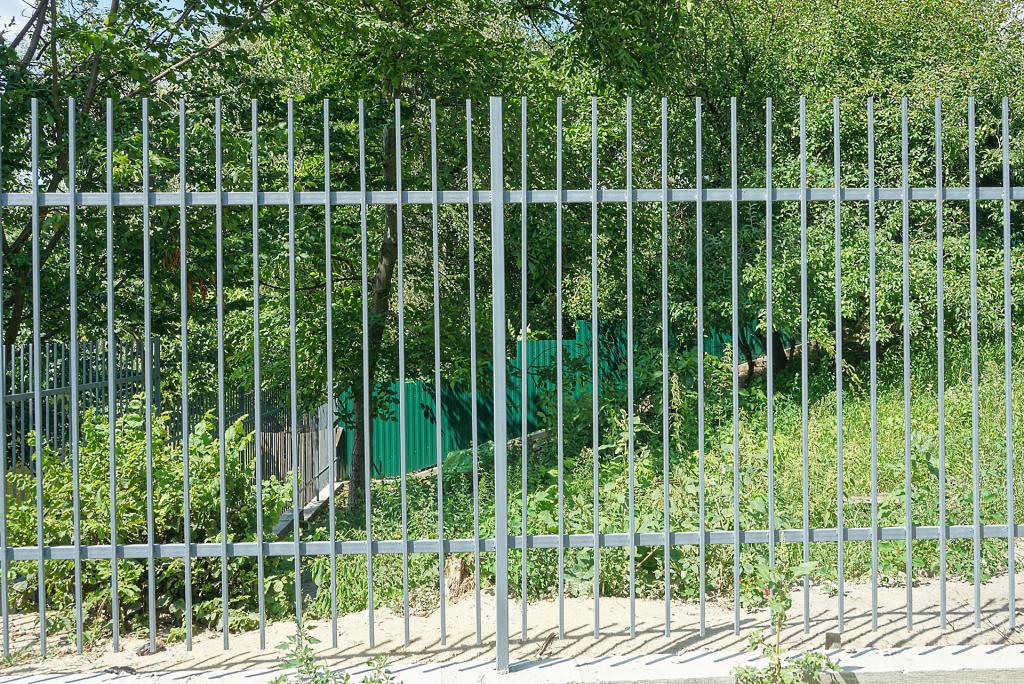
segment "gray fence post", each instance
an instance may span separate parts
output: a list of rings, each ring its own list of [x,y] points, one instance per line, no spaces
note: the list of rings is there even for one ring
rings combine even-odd
[[[494,427],[495,537],[496,663],[498,672],[508,672],[509,665],[508,594],[507,442],[506,373],[504,241],[503,109],[502,97],[490,97],[491,223],[492,255],[492,282],[493,294],[492,317],[494,399],[493,404]]]

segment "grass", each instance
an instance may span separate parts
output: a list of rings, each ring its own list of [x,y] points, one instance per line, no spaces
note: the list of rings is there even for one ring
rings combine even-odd
[[[910,450],[911,508],[915,526],[938,523],[939,474],[937,373],[934,358],[915,349],[912,369]],[[971,387],[968,350],[951,342],[946,369],[945,411],[947,524],[973,524]],[[837,518],[836,398],[831,358],[813,361],[808,416],[808,514],[811,527],[833,527]],[[904,525],[906,464],[901,354],[896,349],[879,364],[877,431],[879,525]],[[844,526],[870,527],[871,415],[866,362],[844,369],[843,420]],[[1006,523],[1006,465],[1002,349],[996,357],[981,360],[979,395],[980,512],[983,523]],[[776,379],[774,445],[776,526],[802,528],[802,419],[798,363]],[[638,532],[663,530],[660,377],[644,373],[644,361],[639,359],[635,428],[635,518]],[[706,522],[708,530],[733,528],[733,462],[729,371],[720,364],[707,369]],[[694,390],[686,382],[686,365],[673,375],[669,478],[671,527],[676,531],[697,530],[699,513]],[[763,379],[742,391],[739,449],[741,526],[746,529],[767,529],[769,504],[766,402]],[[615,388],[603,388],[600,467],[600,520],[602,532],[628,531],[628,441],[624,395]],[[566,533],[592,532],[593,452],[590,445],[589,397],[566,404],[564,446],[564,518]],[[558,530],[557,452],[552,438],[532,446],[528,458],[528,521],[530,534],[555,534]],[[469,453],[449,454],[444,476],[444,529],[448,538],[473,537],[473,492]],[[437,474],[427,473],[407,478],[409,538],[437,538]],[[372,487],[374,538],[401,539],[399,482],[378,480]],[[366,557],[338,557],[338,608],[343,612],[366,608]],[[410,556],[409,581],[413,608],[427,611],[437,603],[438,557],[432,554]],[[670,563],[673,597],[692,600],[698,596],[697,547],[673,547]],[[638,597],[661,597],[665,585],[661,547],[636,549],[636,586]],[[376,602],[401,607],[402,569],[399,554],[374,556]],[[557,552],[537,549],[529,552],[529,598],[535,600],[557,592]],[[628,595],[628,550],[621,547],[601,550],[601,594]],[[707,589],[710,594],[732,593],[733,548],[727,544],[707,547]],[[564,556],[567,594],[592,595],[593,552],[570,548]],[[479,503],[480,535],[493,537],[494,521],[491,445],[480,446]],[[904,583],[905,543],[885,540],[879,544],[879,572],[882,583]],[[831,584],[836,578],[837,544],[820,542],[811,546],[816,582]],[[866,579],[871,567],[870,542],[845,543],[845,578]],[[939,571],[938,542],[918,541],[913,544],[914,578],[931,577]],[[949,541],[949,577],[973,577],[972,540]],[[518,447],[509,451],[510,530],[520,532],[520,455]],[[1008,556],[1005,539],[983,542],[982,579],[1005,571]],[[362,512],[338,512],[338,534],[345,539],[365,539]],[[745,545],[740,555],[745,578],[768,553],[765,545]],[[319,586],[330,586],[326,557],[309,561]],[[800,545],[783,543],[778,550],[782,564],[799,563]],[[1024,406],[1015,403],[1014,440],[1024,444]],[[484,586],[493,583],[493,556],[483,553],[481,571]],[[326,614],[330,599],[324,590],[313,600],[312,614]],[[520,587],[518,551],[510,560],[510,587]],[[1024,367],[1013,367],[1014,384],[1024,387]],[[1019,497],[1023,467],[1017,463],[1014,492]]]

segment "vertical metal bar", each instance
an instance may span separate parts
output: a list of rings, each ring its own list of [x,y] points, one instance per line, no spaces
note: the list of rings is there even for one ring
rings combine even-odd
[[[904,471],[905,543],[906,605],[906,620],[908,630],[913,628],[913,553],[912,549],[913,531],[911,457],[910,334],[910,286],[909,263],[910,229],[909,135],[908,130],[908,98],[903,96],[901,104],[901,153],[902,175],[902,281],[903,309],[903,384],[904,416]]]
[[[52,391],[50,395],[43,398],[44,404],[46,408],[48,437],[47,442],[52,451],[59,452],[61,448],[60,432],[63,426],[60,420],[60,396],[59,391],[63,389],[59,356],[60,349],[57,342],[51,340],[46,343],[48,358],[44,367],[45,371],[44,378],[44,387]]]
[[[1004,305],[1004,373],[1005,395],[1005,425],[1007,488],[1008,615],[1009,627],[1013,631],[1016,621],[1015,577],[1016,573],[1015,544],[1015,496],[1013,450],[1013,395],[1011,367],[1013,358],[1011,321],[1012,307],[1011,278],[1011,178],[1009,148],[1009,109],[1008,98],[1003,97],[1002,105],[1003,237],[1003,283]]]
[[[482,643],[481,587],[480,574],[479,476],[479,457],[477,367],[475,256],[473,153],[472,140],[473,121],[471,100],[467,99],[465,104],[466,110],[467,227],[468,233],[469,324],[470,362],[471,438],[473,466],[473,523],[474,545],[474,573],[476,637],[477,646]],[[526,403],[522,403],[521,420],[525,420]]]
[[[12,402],[12,407],[11,424],[12,422],[10,451],[12,468],[16,468],[18,463],[19,451],[19,441],[20,443],[18,420],[20,412],[20,402],[16,403]],[[12,346],[10,350],[10,362],[11,374],[9,390],[11,395],[17,394],[20,384],[18,378],[17,348]],[[16,495],[15,485],[11,481],[10,486],[12,497]]]
[[[600,634],[600,541],[599,488],[600,477],[599,460],[600,412],[599,340],[598,241],[598,134],[597,130],[598,114],[598,97],[591,97],[591,317],[591,368],[592,398],[591,415],[592,419],[593,543],[594,549],[593,566],[594,620],[594,637],[598,638]]]
[[[878,517],[878,471],[877,414],[877,281],[876,218],[877,189],[875,182],[875,155],[874,104],[873,97],[868,97],[867,104],[868,199],[869,245],[869,334],[870,356],[870,501],[871,511],[871,609],[872,629],[878,628],[878,548],[879,540]]]
[[[367,543],[367,588],[368,642],[371,648],[375,645],[374,622],[372,496],[371,490],[372,448],[370,402],[371,390],[369,347],[369,320],[367,284],[368,280],[367,228],[368,196],[366,182],[365,121],[365,111],[364,100],[360,98],[358,104],[358,134],[359,156],[361,280],[362,354],[363,386],[363,437],[365,500],[365,523]]]
[[[839,98],[833,98],[834,173],[834,200],[835,318],[836,355],[835,359],[836,405],[837,496],[837,524],[838,532],[837,557],[838,631],[844,631],[844,547],[845,535],[843,495],[844,474],[843,465],[843,420],[842,347],[842,305],[841,270],[842,259],[841,246],[841,205],[842,201]]]
[[[48,444],[49,428],[49,419],[46,399],[42,394],[48,384],[44,378],[40,384],[41,405],[39,411],[33,410],[33,427],[38,421],[39,427],[34,430],[38,443]],[[49,348],[49,342],[40,342],[39,347],[40,362],[36,364],[34,351],[32,370],[33,374],[38,373],[42,379],[49,371],[49,360],[48,356]],[[35,383],[33,378],[33,393],[34,391]],[[37,419],[37,414],[42,417]]]
[[[772,100],[769,96],[766,101],[765,123],[766,127],[765,162],[766,167],[765,244],[766,259],[765,272],[766,294],[766,378],[767,430],[768,504],[769,552],[769,566],[775,568],[776,527],[775,518],[775,472],[774,449],[774,335],[773,312],[773,204],[774,196],[772,164]]]
[[[70,386],[71,396],[71,433],[73,542],[75,549],[74,575],[75,579],[75,631],[76,649],[79,654],[83,653],[84,643],[83,634],[81,524],[79,461],[79,354],[78,309],[78,286],[77,187],[76,132],[75,99],[68,99],[68,188],[69,194],[68,219],[69,243],[70,354],[71,358]],[[4,406],[3,384],[6,378],[6,368],[0,360],[0,430],[6,438],[6,418]],[[0,547],[6,546],[5,521],[0,526],[4,539],[0,541]],[[6,461],[5,443],[0,448],[0,460]],[[5,507],[0,503],[0,519],[6,515]],[[6,560],[4,560],[3,582],[6,586]],[[5,475],[0,472],[0,482],[5,489]],[[6,352],[0,352],[0,359],[6,359]],[[5,493],[0,495],[0,501],[6,501]],[[2,285],[0,285],[0,299],[2,299]],[[6,590],[2,592],[6,600]]]
[[[111,579],[112,649],[116,652],[120,650],[119,636],[119,609],[117,531],[116,464],[116,445],[115,441],[116,419],[116,368],[114,326],[114,290],[113,189],[113,100],[107,97],[106,106],[106,249],[107,324],[107,414],[108,420],[110,537],[112,550],[111,565]]]
[[[49,428],[49,445],[51,450],[59,451],[61,447],[59,431],[61,427],[60,416],[60,395],[55,393],[46,400]],[[64,385],[60,384],[62,379],[60,374],[61,364],[58,358],[59,349],[57,342],[51,340],[47,343],[49,358],[44,379],[50,390],[63,389]]]
[[[229,649],[229,600],[228,587],[226,469],[226,422],[224,381],[225,365],[224,352],[223,229],[222,153],[221,98],[215,98],[215,191],[216,195],[215,216],[216,284],[217,390],[219,496],[221,600],[223,648]]]
[[[183,98],[179,100],[179,283],[181,343],[181,404],[182,426],[183,480],[183,540],[186,550],[184,561],[184,613],[186,650],[191,651],[192,645],[192,591],[191,576],[193,551],[191,541],[190,502],[190,468],[189,447],[190,427],[188,384],[188,346],[187,331],[188,309],[187,234],[187,216],[185,102]]]
[[[407,479],[407,448],[405,364],[404,285],[403,203],[402,172],[401,117],[401,101],[396,99],[394,104],[395,120],[395,166],[397,199],[396,210],[397,267],[398,349],[399,403],[400,467],[400,488],[403,552],[402,564],[403,570],[403,597],[404,643],[407,647],[410,641],[409,564],[410,545],[408,536]]]
[[[939,498],[938,505],[939,527],[939,604],[940,626],[944,631],[947,626],[946,603],[947,553],[948,530],[946,515],[946,453],[945,430],[945,342],[944,319],[944,279],[943,214],[945,194],[943,175],[942,105],[941,98],[935,98],[935,141],[936,227],[937,343],[937,385]]]
[[[68,422],[64,414],[64,393],[67,387],[67,380],[64,374],[66,366],[66,343],[57,341],[51,342],[53,349],[53,365],[51,387],[56,390],[51,399],[53,427],[53,449],[65,456],[65,441]]]
[[[42,392],[51,387],[50,372],[52,368],[52,344],[49,340],[41,344],[42,363],[38,366],[38,371],[42,377],[41,384],[42,418],[42,427],[37,435],[38,441],[52,449],[52,419],[49,399]]]
[[[664,633],[666,637],[671,637],[671,534],[670,511],[669,436],[670,421],[669,416],[669,296],[668,291],[669,281],[668,274],[669,254],[668,231],[668,109],[667,98],[663,97],[661,103],[661,257],[662,280],[661,282],[662,346],[662,465],[663,488],[664,542],[663,552],[665,595],[664,599],[665,623]]]
[[[66,451],[70,444],[69,426],[70,422],[70,414],[69,397],[62,395],[60,398],[60,414],[59,421],[62,426],[61,433],[61,442],[60,447],[62,451]],[[70,379],[69,356],[69,349],[68,345],[60,344],[61,362],[61,388],[69,388]]]
[[[86,360],[83,362],[86,382],[92,384],[95,380],[95,373],[97,353],[96,345],[98,344],[96,339],[86,343]],[[89,392],[87,402],[90,406],[94,406],[98,392],[94,387]],[[12,364],[13,362],[13,349],[12,351]]]
[[[741,571],[740,560],[740,523],[739,405],[739,318],[738,217],[739,183],[738,176],[737,100],[732,96],[730,106],[730,147],[731,197],[730,201],[731,217],[731,312],[732,334],[731,338],[732,390],[732,445],[733,467],[733,551],[734,633],[738,634],[740,627],[740,575]]]
[[[628,507],[629,529],[629,552],[630,636],[634,637],[636,633],[635,603],[636,599],[635,577],[636,535],[635,504],[635,445],[634,404],[635,383],[634,372],[633,287],[633,207],[634,199],[632,159],[633,154],[632,123],[632,98],[628,97],[626,105],[626,271],[627,311],[626,315],[627,337],[627,411],[628,433]]]
[[[445,553],[443,463],[442,421],[443,421],[440,331],[439,240],[438,214],[440,199],[438,181],[437,141],[436,132],[437,124],[436,99],[430,99],[431,189],[433,315],[434,367],[435,441],[437,476],[437,507],[440,643],[446,645],[446,599],[444,571]]]
[[[973,547],[974,622],[976,629],[981,627],[981,519],[980,506],[981,490],[980,486],[979,399],[978,311],[977,278],[977,200],[975,118],[975,100],[973,96],[968,99],[969,177],[970,311],[971,361],[972,394],[971,415],[972,474],[973,496],[972,500],[973,514]]]
[[[19,426],[18,435],[18,463],[24,467],[26,460],[26,451],[27,447],[26,432],[26,427],[29,417],[27,414],[28,407],[26,401],[19,401],[19,417],[18,422]],[[17,383],[19,387],[19,393],[24,393],[26,388],[27,382],[25,371],[25,367],[26,345],[21,345],[18,351],[18,376]],[[27,345],[30,349],[32,345]]]
[[[65,426],[62,449],[66,451],[71,448],[71,440],[69,428],[71,421],[71,409],[70,402],[73,396],[71,393],[62,397],[62,422]],[[70,343],[62,346],[63,365],[62,366],[62,384],[70,391],[71,376],[72,368],[70,354]],[[157,367],[157,382],[159,382],[159,364]],[[69,207],[74,202],[69,201]]]
[[[15,438],[14,451],[15,467],[24,463],[24,418],[25,404],[22,400],[15,405],[15,428],[14,432]],[[12,348],[12,366],[17,365],[17,376],[13,379],[13,383],[16,387],[16,393],[21,393],[24,389],[24,345],[20,348]],[[12,483],[12,494],[17,501],[18,490],[15,483]],[[17,362],[13,361],[17,356]]]
[[[49,357],[46,367],[46,374],[44,380],[48,389],[57,391],[48,396],[44,396],[49,427],[48,443],[50,449],[56,452],[61,452],[61,433],[65,424],[61,420],[60,391],[64,388],[63,379],[61,375],[62,364],[59,357],[61,348],[56,341],[47,342]]]
[[[33,405],[35,439],[34,450],[36,477],[36,539],[39,552],[37,567],[39,628],[40,632],[40,657],[45,658],[47,654],[46,593],[44,551],[43,473],[42,454],[43,428],[42,402],[41,329],[41,295],[40,204],[38,99],[31,98],[31,171],[30,180],[32,188],[31,222],[32,226],[32,305],[33,309],[32,334],[32,359]]]
[[[67,458],[69,421],[66,392],[68,388],[67,367],[67,357],[68,351],[66,342],[54,342],[54,386],[59,392],[53,396],[55,433],[55,443],[54,448]]]
[[[697,309],[697,438],[698,460],[698,529],[699,535],[698,552],[699,632],[701,637],[706,636],[706,547],[707,539],[705,513],[705,419],[704,374],[705,341],[704,322],[703,209],[705,198],[703,170],[702,119],[702,100],[699,96],[695,100],[695,179],[697,195],[695,204],[696,222],[696,287]]]
[[[10,629],[8,599],[8,579],[7,510],[8,483],[7,478],[8,446],[8,435],[15,437],[14,431],[9,433],[7,427],[7,382],[8,360],[6,345],[0,345],[0,620],[2,620],[2,652],[5,658],[10,655]],[[2,250],[0,250],[0,320],[2,320],[4,295],[3,282],[4,267]],[[80,619],[76,624],[76,636],[81,634]],[[69,157],[69,168],[73,168],[74,154]],[[70,228],[74,236],[74,223],[70,223]],[[77,538],[76,546],[80,546],[80,533]],[[2,169],[0,169],[0,185],[2,185]],[[2,145],[0,145],[0,160],[2,160]],[[76,611],[76,620],[80,615],[80,611]],[[13,350],[10,367],[13,367]],[[76,525],[74,530],[79,531],[80,527]],[[2,121],[2,110],[0,110],[0,121]],[[82,643],[79,637],[77,644]]]
[[[493,292],[492,319],[494,403],[495,515],[496,553],[495,587],[496,605],[496,664],[498,672],[507,672],[509,667],[508,622],[508,556],[507,439],[505,308],[504,233],[503,109],[501,97],[490,97],[491,218],[492,240],[492,272]]]
[[[12,458],[14,459],[12,465],[16,468],[24,463],[23,457],[24,443],[24,425],[25,401],[19,400],[14,403],[13,416],[14,425],[13,430]],[[24,391],[24,356],[30,345],[20,345],[16,348],[12,348],[12,385],[11,390],[13,394],[18,394]],[[11,495],[17,500],[19,493],[15,483],[11,482]]]
[[[50,449],[55,451],[60,449],[58,434],[58,407],[59,395],[53,394],[49,397],[44,399],[47,414],[48,434],[47,442]],[[52,390],[58,388],[59,376],[59,363],[57,359],[57,347],[55,341],[47,341],[47,349],[48,359],[45,367],[44,382],[47,388]]]
[[[527,181],[528,176],[527,157],[528,138],[527,123],[527,99],[524,95],[521,99],[521,190],[522,194],[521,217],[521,303],[521,427],[521,520],[523,541],[521,563],[521,641],[525,642],[527,638],[528,586],[528,429],[529,404],[528,307],[528,220]]]
[[[68,381],[65,375],[67,347],[65,342],[58,342],[53,343],[53,359],[54,363],[52,379],[52,387],[57,391],[52,398],[54,432],[53,449],[66,456],[66,441],[68,426],[68,419],[65,415],[66,403],[65,394]]]
[[[808,310],[808,214],[809,192],[807,180],[807,154],[806,97],[801,95],[799,103],[800,158],[800,279],[801,370],[801,443],[802,465],[802,522],[803,526],[802,559],[805,563],[810,561],[809,482],[809,415]],[[810,631],[810,580],[806,575],[803,579],[803,625],[805,634]]]
[[[289,281],[289,332],[290,352],[289,356],[290,384],[290,435],[291,439],[293,512],[292,520],[294,577],[295,585],[295,615],[297,628],[302,632],[303,626],[303,612],[301,582],[300,524],[301,510],[299,495],[298,456],[297,369],[296,288],[296,209],[294,134],[294,99],[289,97],[287,105],[287,125],[288,203],[288,259]]]
[[[8,432],[7,397],[8,388],[7,377],[8,368],[14,368],[13,346],[11,350],[10,365],[8,366],[7,346],[0,343],[0,621],[2,621],[2,654],[6,659],[10,654],[10,626],[8,596],[8,573],[9,567],[7,537],[7,507],[8,485],[7,470],[8,454],[13,460],[17,434],[12,427],[17,414],[16,410],[11,413],[12,431]],[[69,188],[74,199],[74,167],[75,163],[73,125],[72,118],[72,126],[69,130],[71,150],[69,154]],[[3,321],[4,283],[4,252],[0,248],[0,321]],[[71,235],[75,235],[74,211],[70,210],[69,227]],[[0,144],[0,191],[3,185],[2,161],[4,147]],[[0,140],[2,140],[2,111],[3,101],[0,97]],[[76,625],[80,625],[80,611],[76,611]],[[3,214],[0,208],[0,230],[4,230],[2,224]],[[80,626],[76,631],[76,635],[81,635]],[[72,317],[77,315],[73,307]],[[79,636],[77,643],[82,644]],[[76,581],[76,586],[80,586],[80,582]],[[80,528],[76,525],[76,533]]]
[[[146,417],[146,472],[147,494],[146,506],[147,526],[147,566],[148,588],[149,652],[156,652],[156,612],[155,527],[153,505],[154,496],[152,426],[153,412],[152,341],[151,308],[152,289],[151,285],[150,202],[148,97],[142,99],[142,181],[144,194],[143,219],[144,320],[145,367],[144,374]]]
[[[338,623],[337,608],[337,582],[336,507],[335,494],[337,475],[336,450],[335,446],[336,430],[334,375],[333,300],[333,274],[331,204],[330,131],[330,102],[326,98],[323,103],[323,121],[325,210],[325,297],[326,319],[326,368],[327,378],[326,397],[328,408],[328,423],[329,439],[326,445],[329,451],[330,473],[328,493],[328,532],[331,542],[329,563],[330,567],[330,598],[332,631],[331,638],[332,647],[337,648]]]
[[[54,427],[52,407],[52,399],[42,396],[43,425],[41,442],[51,449],[54,449]],[[44,357],[45,363],[38,368],[42,376],[41,390],[53,388],[52,372],[53,368],[53,341],[48,341],[44,343]]]
[[[563,247],[563,204],[564,200],[562,144],[563,131],[562,97],[556,98],[556,170],[555,237],[555,262],[556,296],[555,300],[556,358],[556,410],[557,490],[557,519],[558,539],[557,582],[559,639],[565,639],[565,614],[564,601],[565,579],[564,573],[565,555],[564,498],[564,388],[562,307],[563,269],[562,251]]]
[[[260,356],[261,349],[260,312],[259,211],[258,116],[258,104],[254,98],[251,102],[251,150],[253,203],[252,204],[252,258],[253,280],[253,358],[255,474],[256,500],[256,538],[258,543],[257,560],[257,571],[259,587],[263,587],[265,578],[265,557],[263,507],[263,489],[262,398]],[[265,592],[258,590],[259,649],[263,650],[266,646],[266,615]]]
[[[2,621],[2,653],[5,658],[10,655],[10,627],[8,597],[8,572],[9,568],[7,538],[7,503],[8,489],[7,468],[9,449],[13,458],[13,441],[9,444],[8,436],[16,440],[16,433],[12,430],[8,432],[7,397],[7,377],[8,367],[13,368],[13,347],[9,366],[6,345],[0,344],[0,621]],[[4,276],[3,250],[0,250],[0,320],[3,320]],[[72,152],[69,156],[69,179],[75,178],[73,173],[75,156]],[[76,611],[76,636],[81,634],[80,625],[80,611]],[[75,236],[75,224],[73,219],[69,219],[69,228],[71,235]],[[2,100],[0,100],[0,139],[2,139]],[[72,198],[74,198],[74,180],[69,180]],[[2,165],[3,146],[0,144],[0,165]],[[2,188],[2,166],[0,166],[0,188]],[[76,547],[80,545],[80,535],[76,535]],[[11,413],[12,424],[17,412]],[[75,524],[76,533],[81,529]],[[0,210],[0,220],[4,217]],[[73,307],[73,317],[77,313]],[[77,643],[82,644],[79,636]],[[72,133],[70,140],[75,140]]]

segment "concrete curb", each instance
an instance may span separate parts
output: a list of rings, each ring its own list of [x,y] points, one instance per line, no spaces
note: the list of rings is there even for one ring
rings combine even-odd
[[[730,684],[735,681],[731,673],[735,667],[756,662],[751,654],[716,652],[702,650],[675,654],[553,659],[515,663],[508,675],[495,672],[493,662],[433,664],[395,663],[388,668],[400,682],[424,684]],[[832,650],[827,653],[842,666],[842,671],[823,677],[823,681],[869,684],[920,684],[936,682],[974,682],[998,684],[1024,683],[1024,646],[953,646],[888,649]],[[25,673],[0,677],[0,684],[82,684],[178,682],[207,683],[242,682],[264,684],[283,673],[279,670],[250,669],[230,671],[177,671],[155,674],[137,674],[129,672],[61,673]],[[348,669],[355,683],[369,673],[370,667]]]

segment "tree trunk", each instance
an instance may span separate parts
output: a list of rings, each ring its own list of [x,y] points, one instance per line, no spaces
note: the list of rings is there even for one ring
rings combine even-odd
[[[776,329],[772,331],[772,335],[774,371],[780,371],[788,367],[790,360],[785,347],[780,331]]]
[[[375,369],[379,358],[382,339],[390,313],[390,300],[394,273],[397,262],[397,234],[398,230],[397,213],[395,206],[388,206],[385,211],[385,228],[380,245],[376,268],[371,278],[370,287],[368,346],[369,350],[369,375],[368,382],[372,392],[375,381]],[[356,410],[354,438],[349,486],[348,509],[353,510],[362,498],[365,486],[364,475],[366,459],[370,458],[372,464],[372,442],[370,453],[366,453],[363,423],[363,387],[361,382],[353,388],[354,406]],[[396,153],[393,129],[389,125],[384,130],[385,182],[388,187],[394,187],[396,175],[395,160]],[[371,393],[370,414],[374,413]]]
[[[754,360],[753,351],[746,337],[741,334],[738,341],[739,348],[746,362],[748,370],[746,378],[744,381],[744,387],[749,387],[753,374]]]
[[[364,471],[367,454],[365,447],[367,438],[371,444],[369,452],[372,455],[372,418],[369,432],[364,431],[363,414],[364,403],[362,397],[362,387],[353,387],[355,398],[353,404],[356,428],[353,434],[352,449],[352,470],[350,474],[350,491],[355,491],[359,487],[358,493],[364,492]],[[347,502],[350,509],[356,505],[358,497],[355,493]],[[344,454],[340,454],[340,458],[344,458]]]
[[[28,275],[25,269],[14,269],[15,277],[8,290],[10,294],[6,304],[9,317],[7,325],[3,333],[4,345],[11,348],[16,342],[21,329],[24,316],[25,300],[25,293]],[[8,287],[5,282],[5,289]]]

